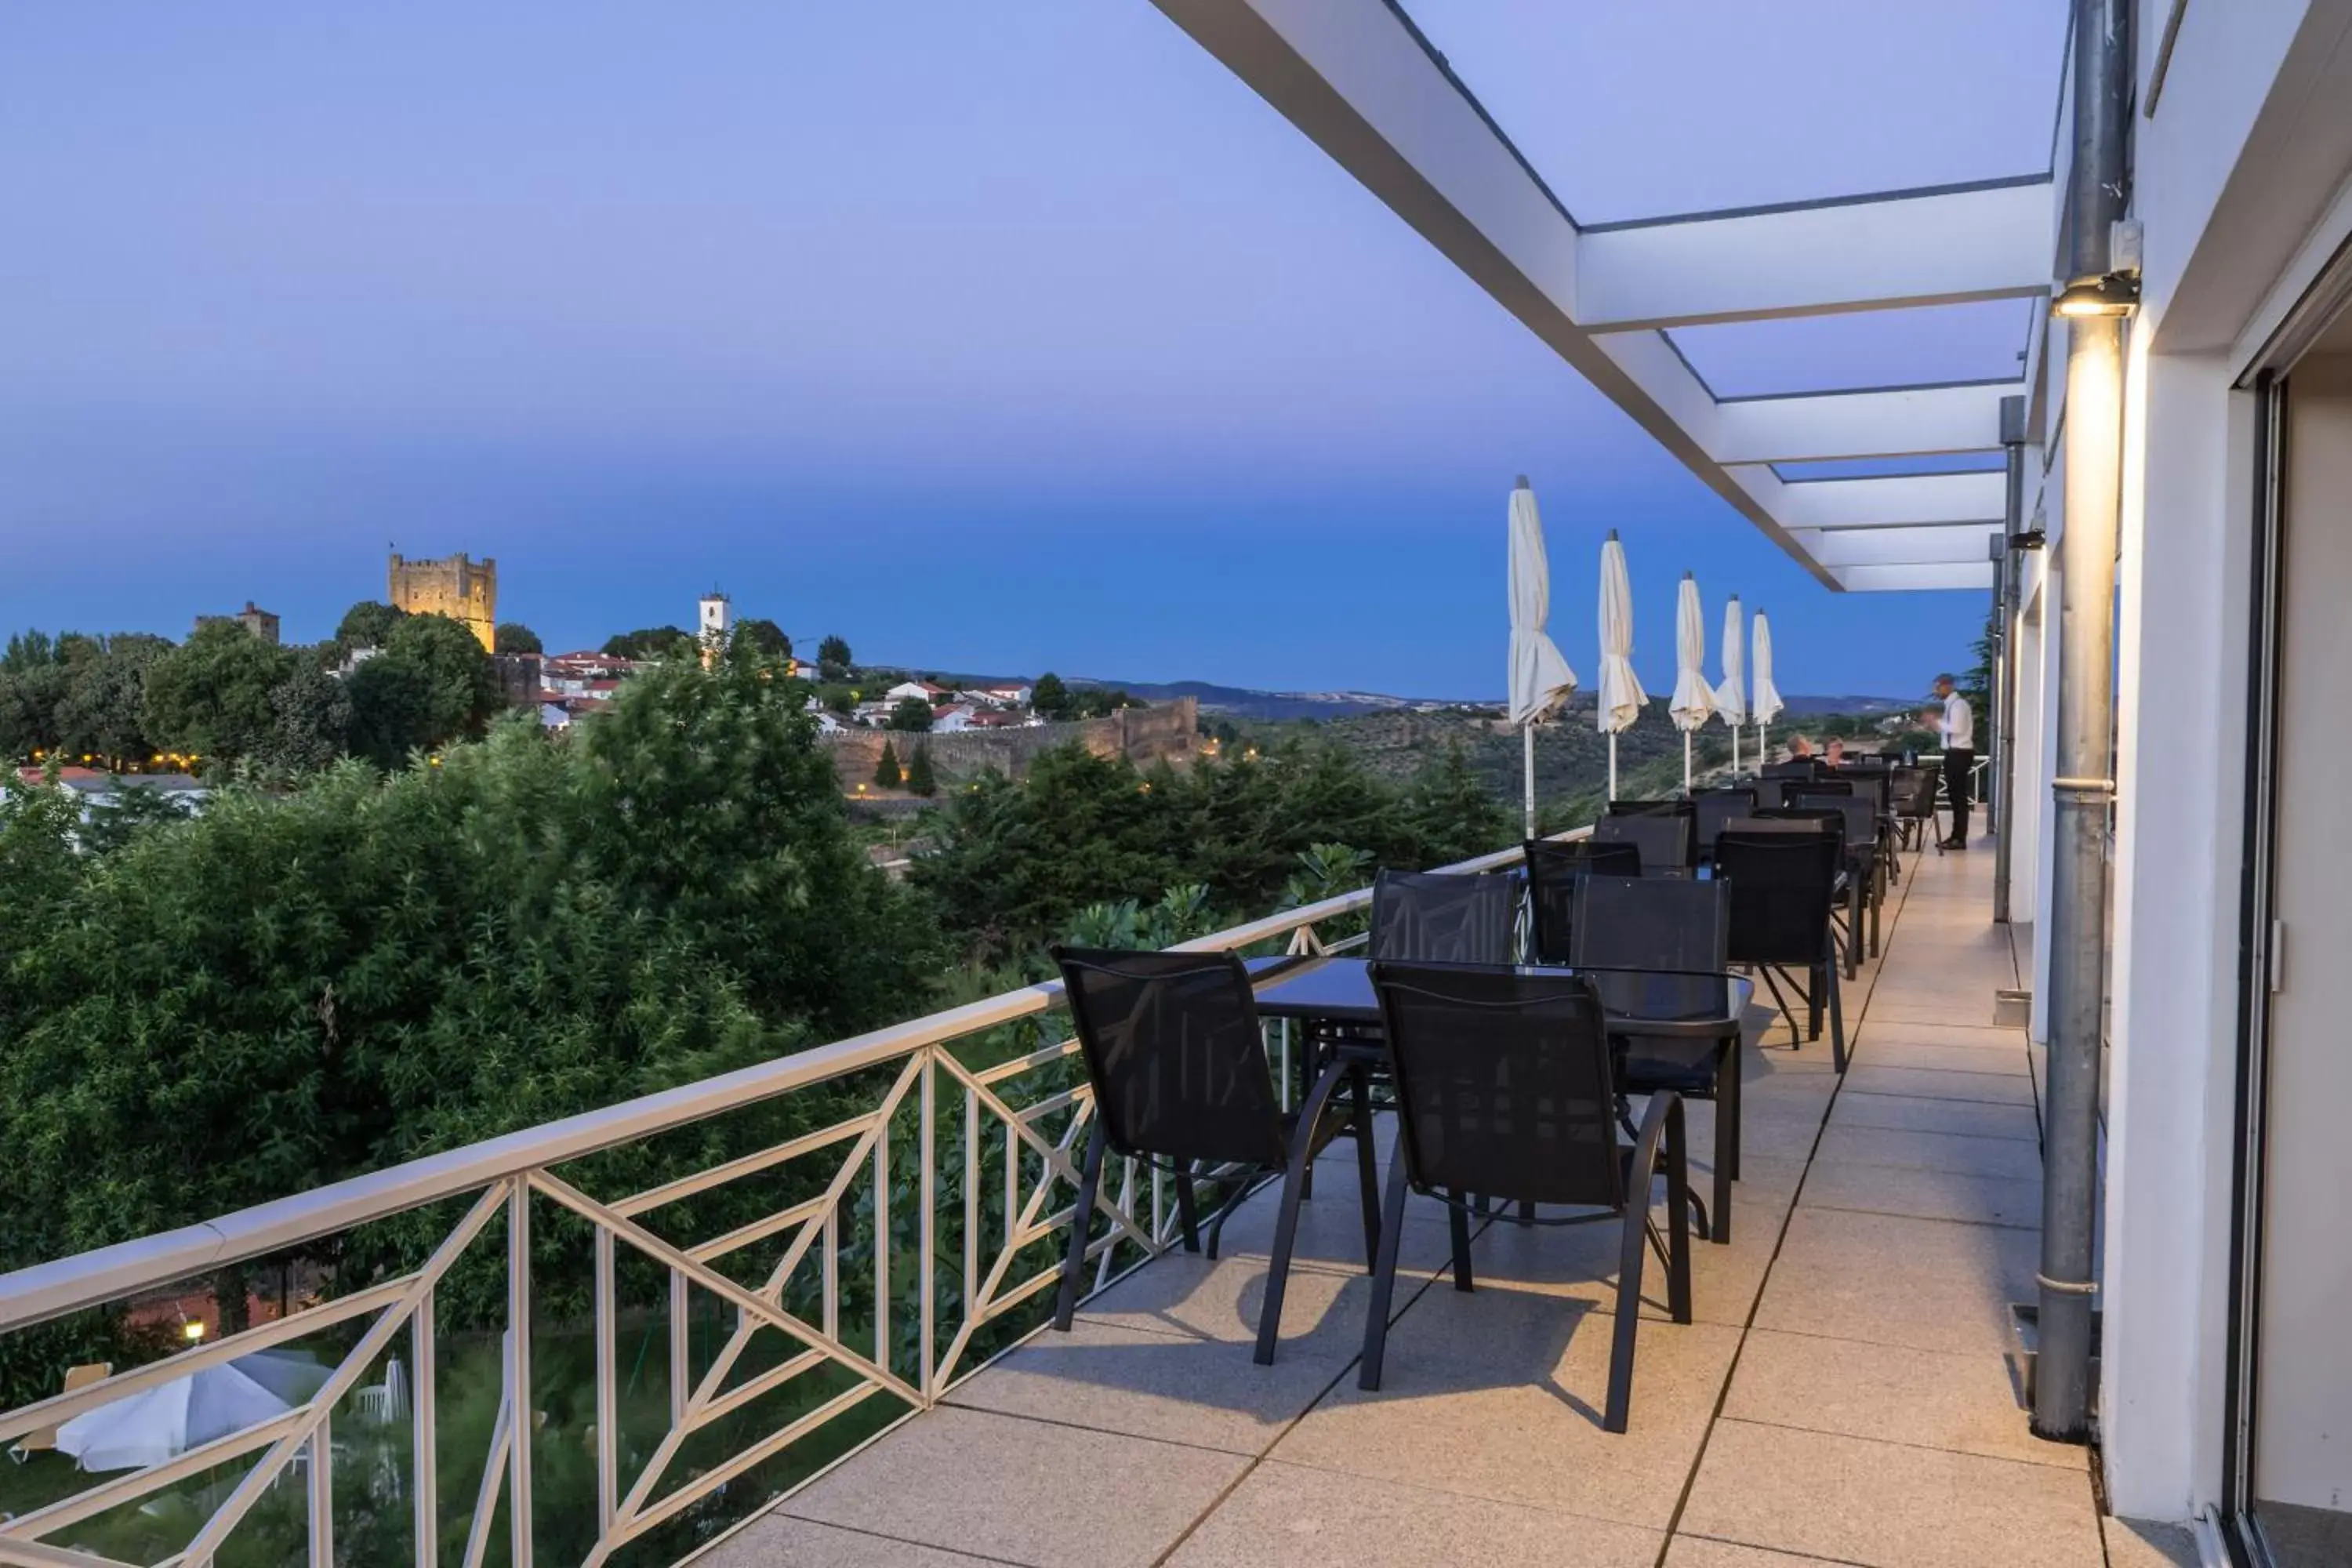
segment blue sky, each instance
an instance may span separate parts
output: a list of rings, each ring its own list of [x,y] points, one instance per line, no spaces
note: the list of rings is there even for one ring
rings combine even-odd
[[[1725,593],[1772,610],[1783,690],[1908,693],[1966,656],[1983,595],[1833,595],[1821,589],[1143,0],[871,0],[851,6],[711,0],[686,9],[575,0],[363,8],[146,3],[11,7],[0,17],[0,625],[184,632],[192,616],[259,600],[307,640],[382,586],[384,549],[497,557],[503,611],[565,647],[689,615],[713,583],[798,636],[839,631],[865,656],[929,666],[1458,695],[1498,692],[1504,648],[1503,512],[1513,474],[1535,479],[1555,565],[1554,632],[1574,665],[1591,667],[1597,544],[1612,526],[1628,542],[1643,679],[1670,688],[1672,594],[1696,570],[1715,626]],[[2044,165],[2064,7],[2055,0],[1980,0],[1883,26],[1863,0],[1566,5],[1528,0],[1418,0],[1413,12],[1580,216],[1593,219],[2026,172]],[[1864,331],[1851,319],[1690,333],[1685,351],[1725,394],[2001,372],[2025,328],[2021,307],[1976,309]],[[1854,136],[1853,119],[1895,112],[1898,134]]]

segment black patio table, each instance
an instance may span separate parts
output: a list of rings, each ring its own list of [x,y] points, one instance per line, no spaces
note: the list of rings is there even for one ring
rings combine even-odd
[[[1732,1181],[1738,1175],[1741,1088],[1738,1049],[1754,982],[1742,976],[1611,970],[1591,972],[1607,1014],[1621,1081],[1624,1080],[1633,1041],[1665,1054],[1664,1061],[1648,1060],[1650,1079],[1685,1067],[1693,1087],[1707,1082],[1717,1101],[1710,1239],[1723,1244],[1731,1238]],[[1374,1066],[1384,1062],[1386,1049],[1378,1037],[1382,1020],[1366,959],[1292,956],[1247,959],[1261,1017],[1298,1020],[1321,1030],[1328,1048]],[[1684,1060],[1675,1046],[1706,1045],[1705,1058]],[[1521,966],[1528,974],[1572,973],[1554,966]]]

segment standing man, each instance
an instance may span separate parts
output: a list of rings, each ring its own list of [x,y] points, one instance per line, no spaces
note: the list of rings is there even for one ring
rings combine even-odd
[[[1939,732],[1944,753],[1943,776],[1952,818],[1951,831],[1942,847],[1963,850],[1967,846],[1975,755],[1972,710],[1966,698],[1958,691],[1954,678],[1948,673],[1937,676],[1933,689],[1940,702]]]

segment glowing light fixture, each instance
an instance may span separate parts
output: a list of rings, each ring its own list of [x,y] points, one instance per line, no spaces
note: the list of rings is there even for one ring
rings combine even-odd
[[[2069,319],[2127,316],[2137,310],[2140,300],[2140,285],[2137,274],[2112,272],[2101,276],[2080,279],[2070,283],[2053,300],[2053,314]]]
[[[191,1320],[183,1324],[184,1338],[192,1344],[202,1342],[206,1334],[205,1326],[202,1321]]]

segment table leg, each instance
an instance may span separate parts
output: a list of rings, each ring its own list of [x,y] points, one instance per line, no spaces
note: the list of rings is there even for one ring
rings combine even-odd
[[[1709,1238],[1717,1244],[1727,1244],[1731,1237],[1733,1194],[1731,1184],[1736,1175],[1738,1157],[1742,1068],[1739,1047],[1740,1037],[1736,1033],[1728,1037],[1727,1047],[1720,1051],[1717,1077],[1713,1186],[1715,1203]]]

